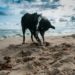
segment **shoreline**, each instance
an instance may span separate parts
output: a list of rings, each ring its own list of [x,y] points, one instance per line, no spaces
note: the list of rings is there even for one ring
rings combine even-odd
[[[75,37],[75,34],[71,34],[73,35],[60,36],[45,36],[45,40],[50,43],[57,44],[64,42],[68,42],[73,43],[75,42],[73,41]],[[22,44],[22,36],[17,35],[19,36],[14,36],[5,38],[1,40],[0,41],[0,49],[3,49],[9,46],[10,45],[11,45],[15,44],[13,45]],[[26,43],[32,43],[31,38],[30,36],[26,36]],[[70,40],[69,41],[69,39],[70,39]]]
[[[22,37],[22,30],[20,29],[20,30],[15,30],[15,29],[12,29],[12,30],[9,29],[9,30],[1,30],[2,32],[0,33],[0,40],[3,40],[7,38],[10,38],[10,37]],[[47,38],[48,36],[70,36],[70,35],[73,35],[74,33],[58,33],[58,32],[50,32],[50,31],[47,31],[45,35]],[[27,32],[26,32],[26,36],[30,37],[31,34],[30,34],[29,30],[27,30]],[[3,32],[4,31],[4,32]],[[4,33],[4,34],[3,34]]]
[[[56,33],[52,35],[52,33],[48,35],[48,33],[46,33],[45,37],[50,37],[48,36],[55,37],[59,37],[70,36],[75,35],[74,33],[66,34],[67,33],[63,34],[56,34]],[[0,41],[3,40],[8,39],[6,38],[18,37],[22,37],[22,34],[17,33],[17,34],[12,35],[8,36],[10,35],[7,36],[3,35],[5,36],[0,36]],[[32,35],[30,33],[26,33],[26,37],[30,37]],[[40,35],[39,34],[39,36],[40,36]]]

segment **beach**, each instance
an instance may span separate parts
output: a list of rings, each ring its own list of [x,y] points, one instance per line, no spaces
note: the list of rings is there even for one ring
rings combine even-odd
[[[75,75],[75,35],[70,35],[68,36],[51,36],[45,37],[46,43],[46,45],[41,46],[36,43],[32,43],[31,39],[29,38],[31,37],[26,38],[26,44],[22,45],[22,37],[10,37],[3,40],[0,40],[0,75]]]
[[[75,0],[0,0],[0,75],[75,75]],[[30,36],[31,36],[30,32],[28,29],[25,34],[26,34],[26,42],[23,46],[22,41],[22,31],[21,22],[22,16],[26,14],[27,13],[34,13],[36,12],[42,16],[43,18],[48,19],[51,24],[51,25],[55,26],[55,31],[54,29],[50,29],[46,32],[45,37],[46,42],[45,44],[40,46],[35,40],[36,43],[32,43]]]

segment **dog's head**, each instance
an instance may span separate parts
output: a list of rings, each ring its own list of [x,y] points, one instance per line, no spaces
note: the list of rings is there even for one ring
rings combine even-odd
[[[41,17],[41,14],[39,14],[36,12],[32,14],[37,18]]]

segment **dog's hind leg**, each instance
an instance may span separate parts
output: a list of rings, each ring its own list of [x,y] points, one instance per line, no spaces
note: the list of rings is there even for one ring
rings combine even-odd
[[[45,32],[41,31],[40,31],[41,36],[42,36],[43,41],[43,45],[45,42],[44,36]]]
[[[36,30],[34,33],[34,36],[36,39],[40,44],[41,46],[41,41],[38,36],[38,32]]]
[[[31,33],[31,39],[34,44],[34,42],[33,37],[34,35],[32,30],[30,29],[29,29]]]

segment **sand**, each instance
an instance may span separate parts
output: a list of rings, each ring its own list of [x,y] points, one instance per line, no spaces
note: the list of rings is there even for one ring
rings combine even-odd
[[[72,36],[55,36],[51,37],[53,36],[46,37],[46,41],[48,42],[46,46],[40,46],[36,43],[37,44],[32,43],[31,39],[29,38],[26,39],[26,44],[22,45],[21,42],[22,44],[22,37],[13,37],[5,39],[0,41],[0,75],[75,75],[75,35],[70,35]]]

